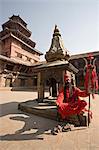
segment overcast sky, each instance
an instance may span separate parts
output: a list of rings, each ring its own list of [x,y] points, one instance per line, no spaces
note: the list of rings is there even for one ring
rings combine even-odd
[[[85,52],[98,51],[99,49],[99,0],[0,0],[0,25],[7,21],[8,21],[9,16],[10,18],[13,14],[16,15],[20,15],[20,16],[28,25],[28,29],[32,31],[32,34],[31,39],[36,42],[36,48],[45,54],[49,49],[50,47],[53,32],[55,24],[57,24],[61,34],[65,48],[67,48],[70,52],[70,54],[85,53]],[[2,29],[0,26],[0,30]]]

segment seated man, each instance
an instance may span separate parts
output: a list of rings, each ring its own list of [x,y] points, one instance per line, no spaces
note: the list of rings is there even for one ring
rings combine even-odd
[[[59,94],[57,98],[56,103],[58,108],[58,112],[60,115],[62,119],[62,120],[66,120],[66,124],[62,123],[61,125],[61,123],[52,130],[52,134],[55,135],[57,135],[57,133],[62,131],[62,132],[66,131],[66,132],[71,130],[71,128],[69,124],[68,123],[68,118],[73,115],[77,115],[79,117],[79,114],[82,113],[82,112],[87,104],[86,101],[80,99],[79,96],[82,97],[87,97],[89,95],[86,91],[82,91],[78,88],[74,86],[73,81],[72,79],[71,81],[71,77],[70,77],[66,75],[65,75],[64,79],[65,83],[64,87],[61,87],[59,91]],[[79,121],[80,121],[80,120],[78,117]]]
[[[63,120],[71,116],[72,115],[78,114],[77,115],[81,113],[87,104],[86,101],[80,99],[79,96],[82,97],[87,97],[88,95],[89,94],[85,91],[81,91],[79,88],[75,87],[71,81],[71,77],[70,79],[69,76],[65,75],[64,80],[65,80],[65,84],[64,88],[61,88],[59,92],[59,94],[57,98],[56,103],[58,107],[58,111],[61,116],[61,117]]]

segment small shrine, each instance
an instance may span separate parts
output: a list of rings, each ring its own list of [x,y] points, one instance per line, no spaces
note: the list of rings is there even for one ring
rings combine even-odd
[[[71,76],[72,76],[75,81],[75,75],[78,71],[68,60],[70,57],[68,50],[64,47],[60,32],[56,24],[55,27],[52,39],[51,44],[49,51],[46,52],[45,56],[46,62],[42,63],[41,65],[37,66],[34,68],[34,72],[37,72],[38,74],[38,99],[44,99],[44,93],[46,85],[49,87],[49,96],[51,99],[55,99],[57,97],[60,86],[63,86],[64,82],[64,74],[66,73]]]

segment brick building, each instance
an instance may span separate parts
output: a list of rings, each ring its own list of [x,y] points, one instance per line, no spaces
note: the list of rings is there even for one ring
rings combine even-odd
[[[40,62],[40,55],[42,55],[42,53],[35,48],[36,44],[35,42],[30,39],[31,35],[31,30],[30,32],[27,28],[27,24],[18,16],[13,15],[13,16],[9,18],[9,20],[2,25],[2,30],[0,33],[0,87],[8,87],[7,89],[12,89],[11,87],[13,87],[13,89],[18,89],[27,88],[32,88],[36,81],[35,76],[35,74],[33,78],[33,72],[32,68],[28,67],[32,65]]]

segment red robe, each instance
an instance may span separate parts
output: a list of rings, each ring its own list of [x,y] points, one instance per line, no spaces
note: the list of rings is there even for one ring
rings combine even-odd
[[[79,95],[81,97],[87,97],[88,95],[85,91],[81,91],[81,90],[75,87],[73,90],[73,93],[71,97],[70,98],[69,89],[66,89],[66,102],[63,102],[64,98],[64,89],[63,89],[60,91],[56,101],[56,103],[58,107],[58,111],[60,114],[62,118],[62,119],[66,119],[65,118],[75,114],[79,114],[85,107],[87,105],[86,101],[82,100],[79,99]]]

